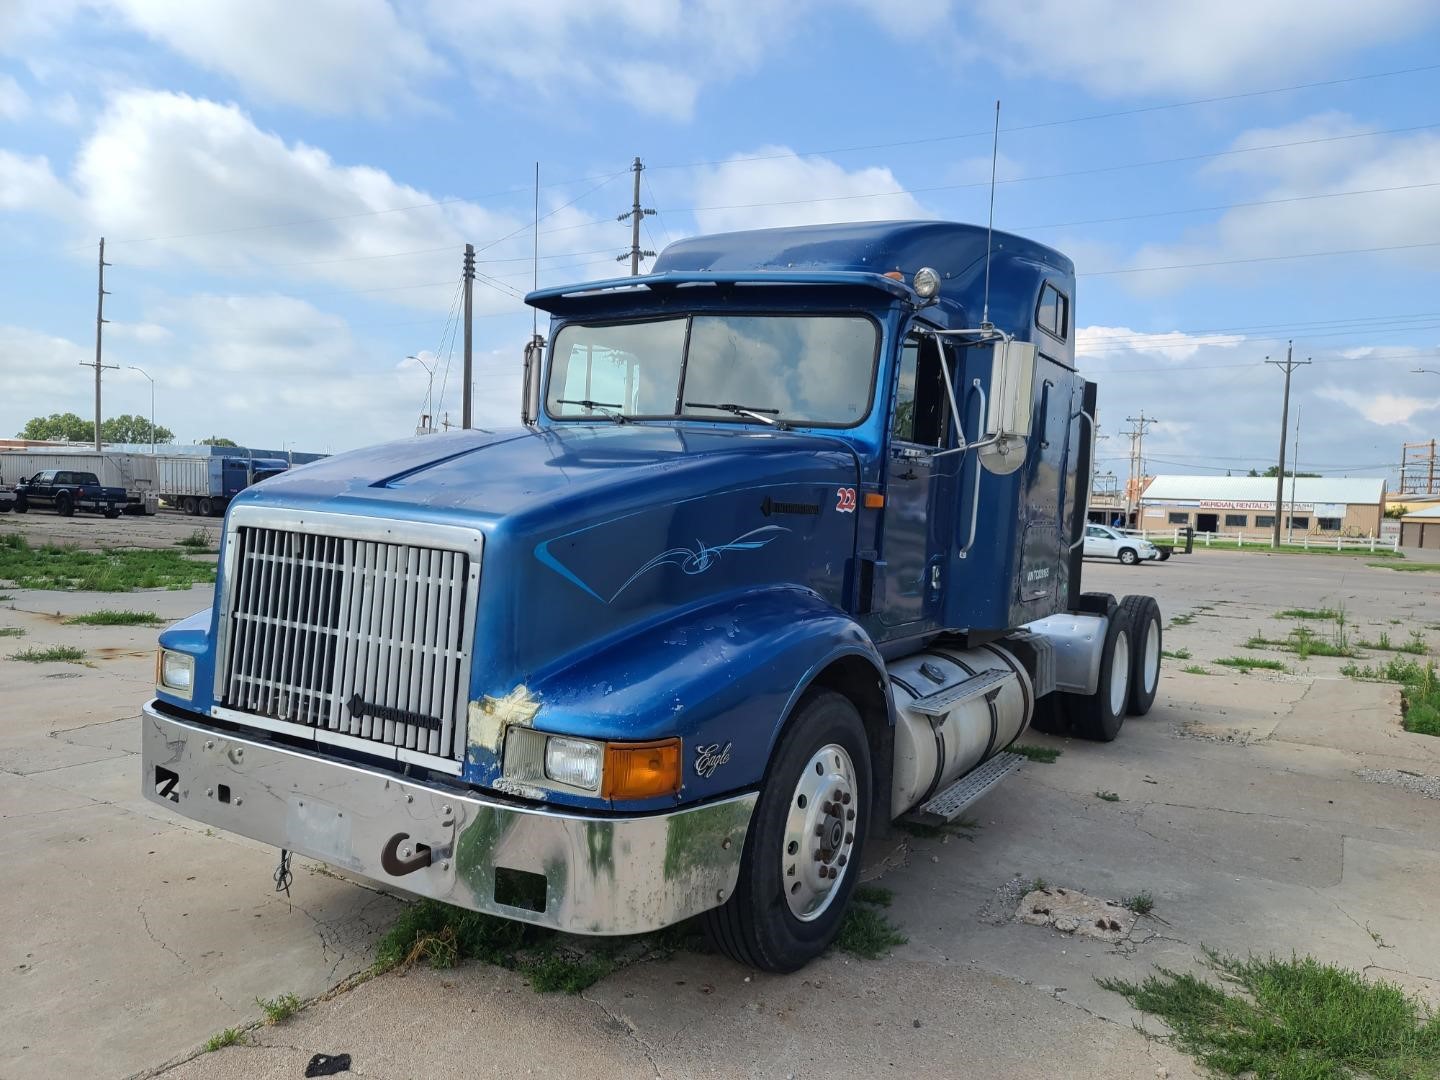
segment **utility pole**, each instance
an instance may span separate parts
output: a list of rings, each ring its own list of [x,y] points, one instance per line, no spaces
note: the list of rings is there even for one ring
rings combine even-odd
[[[101,237],[99,243],[95,353],[95,359],[93,363],[80,362],[80,366],[90,366],[94,368],[95,376],[95,412],[94,447],[96,451],[101,451],[102,401],[102,372],[103,368],[118,369],[118,365],[102,365],[102,327],[108,321],[103,316],[104,296],[108,294],[104,287],[104,268],[110,265],[104,261],[105,239]]]
[[[1285,446],[1288,433],[1288,411],[1292,373],[1296,367],[1311,364],[1310,359],[1299,361],[1293,360],[1293,341],[1287,343],[1287,356],[1285,361],[1274,361],[1267,358],[1265,362],[1281,368],[1285,374],[1284,392],[1282,410],[1282,427],[1280,437],[1275,508],[1275,517],[1272,534],[1272,548],[1279,548],[1281,540],[1281,522],[1283,514],[1283,498],[1285,471]]]
[[[1131,527],[1130,514],[1134,513],[1137,517],[1132,527],[1138,527],[1140,523],[1138,517],[1141,492],[1140,487],[1143,483],[1143,439],[1149,426],[1157,422],[1156,418],[1146,416],[1142,409],[1138,417],[1126,417],[1127,422],[1133,425],[1131,429],[1121,433],[1131,439],[1130,472],[1126,490],[1126,515],[1127,527]]]
[[[1287,518],[1287,525],[1286,536],[1287,544],[1293,542],[1293,518],[1295,514],[1296,493],[1301,425],[1301,408],[1297,404],[1297,422],[1291,471],[1290,509]]]
[[[475,250],[473,244],[467,243],[465,247],[463,267],[464,324],[462,416],[462,429],[469,429],[472,425],[472,384],[473,286],[475,275]]]
[[[642,250],[640,246],[640,230],[643,217],[653,215],[657,212],[652,208],[641,208],[640,199],[641,173],[645,170],[641,160],[637,155],[630,170],[634,173],[632,209],[617,216],[617,221],[631,220],[632,240],[629,252],[617,256],[617,261],[623,262],[628,257],[630,261],[632,276],[639,276],[639,264],[642,257],[654,257],[656,252],[648,250]]]

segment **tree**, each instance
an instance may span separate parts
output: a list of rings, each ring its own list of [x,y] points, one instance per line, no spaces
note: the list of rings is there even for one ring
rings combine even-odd
[[[47,417],[34,417],[28,421],[17,437],[23,439],[39,441],[64,441],[93,442],[94,432],[93,422],[85,420],[72,412],[51,414]]]
[[[143,444],[152,442],[150,421],[143,416],[127,414],[107,419],[102,423],[101,433],[103,442]],[[156,424],[154,443],[170,443],[174,441],[174,434],[167,428]]]
[[[204,445],[224,447],[238,447],[237,443],[230,439],[216,436],[211,436],[200,441],[199,445]]]
[[[1310,472],[1297,472],[1286,469],[1285,477],[1318,478],[1321,474]],[[1264,477],[1271,478],[1276,478],[1278,474],[1278,466],[1269,466],[1263,474]]]
[[[94,423],[81,418],[72,412],[41,417],[33,417],[17,436],[22,439],[46,441],[94,442]],[[104,420],[101,426],[102,441],[114,443],[151,443],[149,419],[136,415],[122,415]],[[175,435],[167,428],[156,425],[154,443],[172,443]]]

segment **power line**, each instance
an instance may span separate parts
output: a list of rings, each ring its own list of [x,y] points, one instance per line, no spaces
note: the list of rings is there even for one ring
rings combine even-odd
[[[1318,88],[1433,71],[1440,68],[1437,64],[1339,78],[1181,101],[1029,123],[1000,129],[1004,133],[1019,132],[1232,101],[1301,90]],[[825,156],[844,153],[922,145],[992,136],[992,128],[977,131],[887,142],[739,157],[717,160],[651,165],[655,169],[678,169],[723,166],[807,156]]]
[[[1440,126],[1440,122],[1389,129],[1382,129],[1245,147],[1158,159],[1029,176],[996,179],[996,184],[1015,184],[1126,171],[1135,169],[1219,158],[1267,151],[1434,129]],[[948,191],[990,187],[989,180],[965,183],[896,189],[816,198],[678,208],[691,213],[715,210],[748,209],[852,201],[861,199],[906,196]]]
[[[1241,258],[1190,263],[1093,271],[1077,273],[1075,277],[1092,277],[1168,271],[1255,263],[1297,260],[1345,255],[1361,254],[1440,247],[1440,241],[1414,243],[1280,255],[1245,257]]]

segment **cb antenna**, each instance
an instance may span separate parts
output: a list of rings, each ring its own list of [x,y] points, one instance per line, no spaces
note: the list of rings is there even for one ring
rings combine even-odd
[[[995,106],[994,134],[992,145],[992,170],[989,199],[989,217],[987,225],[987,246],[985,266],[984,298],[982,315],[981,328],[987,330],[992,328],[988,315],[988,308],[990,285],[990,268],[993,237],[993,228],[996,176],[996,167],[998,156],[998,138],[1001,102],[997,99]]]
[[[538,270],[539,216],[540,164],[537,160],[534,171],[534,228],[532,258],[532,291],[538,290]],[[532,338],[538,334],[538,309],[532,307]]]

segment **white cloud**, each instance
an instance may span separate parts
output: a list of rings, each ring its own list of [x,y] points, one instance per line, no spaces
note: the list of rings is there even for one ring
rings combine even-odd
[[[1234,349],[1245,342],[1244,336],[1219,334],[1193,335],[1179,331],[1161,332],[1138,332],[1126,327],[1097,326],[1077,327],[1076,347],[1077,355],[1103,357],[1116,360],[1149,358],[1160,364],[1180,364],[1193,358],[1204,348]]]
[[[763,146],[734,158],[769,158],[747,162],[737,168],[722,164],[697,170],[694,183],[695,215],[701,233],[847,221],[867,221],[934,217],[903,186],[887,167],[871,167],[849,170],[824,157],[798,157],[782,146]],[[869,197],[881,192],[890,193],[882,197]]]
[[[279,0],[107,0],[128,23],[200,66],[231,77],[256,99],[301,106],[322,112],[385,111],[396,103],[413,101],[411,86],[444,68],[418,31],[406,24],[386,0],[308,0],[300,4]]]
[[[1355,410],[1371,423],[1384,426],[1411,426],[1412,419],[1419,413],[1440,408],[1440,398],[1424,398],[1384,391],[1369,392],[1345,386],[1325,385],[1316,392],[1320,398],[1341,403]]]
[[[483,93],[513,99],[518,84],[553,105],[575,94],[622,100],[640,111],[681,121],[689,118],[705,83],[723,82],[753,68],[768,51],[781,49],[808,4],[775,0],[623,0],[491,0],[475,4],[457,4],[447,0],[430,0],[424,11],[435,38],[447,41]]]
[[[1280,127],[1247,131],[1233,142],[1235,148],[1295,143],[1299,145],[1229,157],[1210,167],[1208,174],[1252,185],[1242,200],[1270,203],[1225,211],[1214,223],[1191,230],[1185,241],[1144,246],[1133,258],[1136,267],[1161,267],[1321,252],[1389,248],[1440,240],[1440,187],[1433,186],[1440,177],[1440,134],[1426,131],[1386,136],[1347,137],[1377,128],[1341,114],[1326,113]],[[1234,277],[1254,272],[1244,264],[1126,275],[1139,291],[1171,289],[1197,277]],[[1422,267],[1440,267],[1440,248],[1421,247],[1347,257],[1351,260],[1377,258]],[[1296,197],[1340,192],[1368,192],[1364,194],[1317,199]],[[1260,262],[1259,273],[1276,264]]]
[[[1183,0],[1138,4],[1130,0],[981,0],[960,17],[979,19],[980,37],[995,44],[986,54],[1037,76],[1072,79],[1101,96],[1124,97],[1157,93],[1204,94],[1269,85],[1298,74],[1327,72],[1326,61],[1393,39],[1413,36],[1440,11],[1430,0],[1372,0],[1362,6],[1343,0]]]
[[[323,151],[262,130],[238,107],[167,92],[132,91],[116,95],[78,154],[71,184],[88,228],[112,239],[113,260],[134,265],[161,265],[180,258],[219,272],[322,280],[357,289],[393,290],[378,294],[389,300],[444,311],[458,279],[461,248],[467,240],[480,246],[481,271],[507,275],[486,260],[525,257],[530,249],[524,219],[415,188],[374,167],[341,165]],[[18,159],[0,155],[0,206],[8,200],[38,205],[47,186],[59,187],[42,159]],[[480,314],[516,308],[515,298],[483,285],[475,291]],[[569,228],[592,220],[571,207],[551,216],[544,228]],[[522,234],[496,246],[485,246],[516,231]]]
[[[54,176],[47,159],[41,156],[24,156],[0,149],[0,211],[36,211],[59,214],[68,211],[72,200],[64,185]]]
[[[17,120],[29,113],[30,105],[29,97],[12,76],[0,73],[0,120]]]

